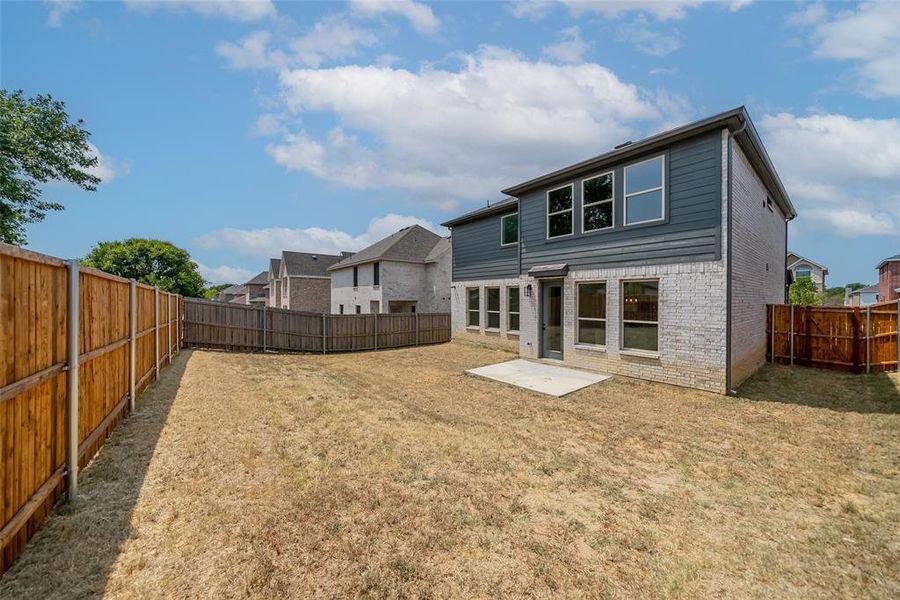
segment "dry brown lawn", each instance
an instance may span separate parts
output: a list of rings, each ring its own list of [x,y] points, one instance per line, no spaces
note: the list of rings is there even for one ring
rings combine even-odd
[[[767,367],[733,398],[618,377],[558,400],[464,375],[464,369],[512,357],[503,351],[454,342],[447,345],[347,355],[272,355],[184,351],[84,473],[81,501],[59,509],[0,583],[0,597],[347,597],[900,597],[900,379],[895,375],[852,376],[801,368]]]

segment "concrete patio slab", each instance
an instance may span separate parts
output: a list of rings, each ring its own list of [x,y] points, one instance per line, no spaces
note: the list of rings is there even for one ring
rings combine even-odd
[[[501,382],[540,393],[556,397],[560,397],[593,384],[609,379],[611,375],[589,372],[521,359],[510,361],[467,370],[466,373],[484,378]]]

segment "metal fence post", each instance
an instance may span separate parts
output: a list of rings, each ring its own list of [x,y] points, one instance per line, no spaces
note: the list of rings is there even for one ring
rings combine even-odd
[[[794,305],[792,304],[790,308],[790,365],[794,365]]]
[[[136,379],[136,331],[137,309],[137,288],[135,279],[131,279],[130,284],[130,332],[129,349],[130,353],[129,364],[129,397],[129,407],[131,412],[135,411]]]
[[[67,318],[67,437],[66,452],[67,474],[67,493],[69,502],[77,497],[78,479],[79,408],[79,264],[77,259],[71,259],[68,266],[69,272]]]
[[[374,349],[377,350],[378,348],[378,313],[374,313]]]
[[[267,316],[266,305],[263,305],[262,309],[263,321],[263,351],[266,352],[267,350]]]
[[[867,305],[866,316],[866,373],[870,373],[870,342],[871,334],[870,325],[871,307]]]
[[[154,287],[154,340],[154,361],[155,379],[159,379],[159,288]]]

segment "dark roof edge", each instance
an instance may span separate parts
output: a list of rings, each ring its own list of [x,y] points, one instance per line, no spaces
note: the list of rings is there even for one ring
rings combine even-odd
[[[442,227],[452,227],[470,221],[479,219],[483,217],[510,211],[518,206],[518,200],[515,196],[510,198],[506,198],[488,206],[484,207],[478,209],[441,223]]]
[[[651,136],[639,141],[505,189],[501,192],[514,197],[520,197],[524,192],[575,176],[580,173],[605,166],[609,163],[621,161],[666,145],[726,126],[732,131],[740,131],[736,138],[747,153],[749,159],[782,210],[790,218],[796,217],[796,212],[749,116],[744,106],[735,108],[677,128]],[[445,223],[445,226],[491,213],[476,211]]]

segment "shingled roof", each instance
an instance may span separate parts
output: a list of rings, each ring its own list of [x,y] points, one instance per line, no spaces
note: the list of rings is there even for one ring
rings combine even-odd
[[[245,283],[245,285],[263,285],[268,283],[268,271],[261,272]]]
[[[273,276],[273,278],[278,278],[280,274],[281,263],[281,259],[275,258],[270,258],[269,274]]]
[[[377,242],[330,267],[329,271],[378,260],[392,260],[406,262],[424,263],[432,249],[444,238],[418,225],[411,225]]]
[[[328,277],[328,268],[341,260],[342,255],[332,255],[317,253],[310,253],[287,251],[282,251],[282,261],[288,276]]]

